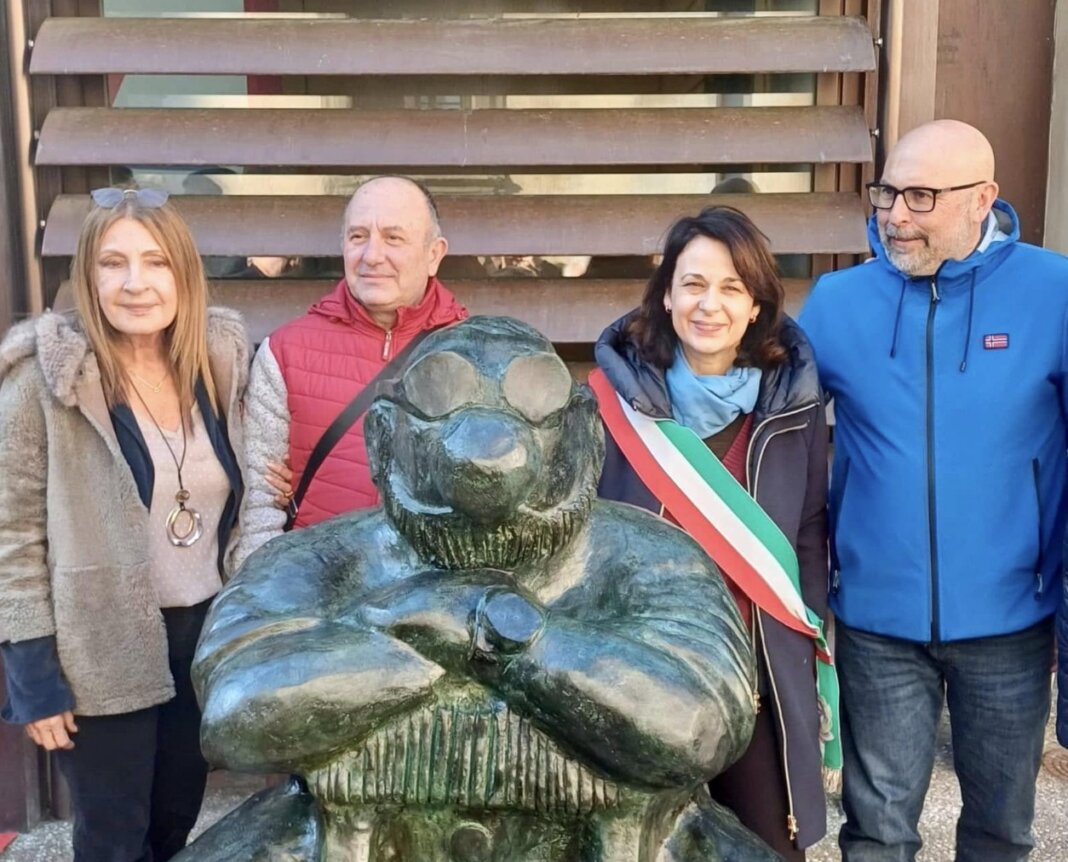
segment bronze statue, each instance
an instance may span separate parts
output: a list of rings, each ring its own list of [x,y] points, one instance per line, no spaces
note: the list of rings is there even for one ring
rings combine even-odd
[[[681,862],[778,858],[707,797],[703,784],[744,752],[754,721],[755,664],[739,614],[712,562],[683,532],[641,510],[594,498],[603,451],[603,434],[592,393],[574,381],[546,338],[514,319],[477,317],[429,336],[366,417],[368,456],[384,505],[284,535],[256,552],[213,604],[193,670],[204,710],[202,742],[209,761],[236,771],[289,772],[301,778],[254,797],[187,850],[185,859],[322,859],[352,862]]]

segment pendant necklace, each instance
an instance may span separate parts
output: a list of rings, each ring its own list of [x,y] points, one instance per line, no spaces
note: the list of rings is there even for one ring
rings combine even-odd
[[[176,455],[161,427],[141,395],[134,386],[134,392],[160,435],[176,467],[179,489],[175,496],[176,505],[167,516],[166,523],[167,538],[174,547],[190,547],[198,541],[203,532],[201,515],[198,511],[186,504],[190,498],[190,493],[183,487],[182,472],[187,451],[187,438],[184,417],[181,422],[183,446],[180,460]],[[162,388],[163,381],[159,384]]]

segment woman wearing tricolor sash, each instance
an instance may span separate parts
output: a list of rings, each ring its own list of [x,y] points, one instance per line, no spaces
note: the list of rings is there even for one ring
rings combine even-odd
[[[599,491],[604,498],[635,504],[661,514],[687,531],[716,560],[748,626],[760,666],[754,703],[758,718],[752,742],[743,757],[711,783],[711,794],[787,860],[798,860],[826,831],[824,776],[840,767],[836,684],[821,626],[827,608],[826,426],[814,355],[801,329],[782,313],[784,290],[765,237],[742,212],[722,205],[678,221],[667,235],[662,262],[648,283],[640,306],[605,330],[595,347],[598,369],[590,376],[607,430],[607,453]]]

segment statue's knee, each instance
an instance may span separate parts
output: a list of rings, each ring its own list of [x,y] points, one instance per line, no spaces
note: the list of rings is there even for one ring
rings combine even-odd
[[[264,790],[254,795],[212,827],[175,858],[175,862],[264,862],[283,858],[292,862],[314,862],[319,859],[322,845],[322,821],[318,805],[299,780],[294,778],[281,785]]]

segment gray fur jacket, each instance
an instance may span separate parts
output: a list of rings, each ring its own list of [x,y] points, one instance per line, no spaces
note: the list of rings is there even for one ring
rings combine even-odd
[[[74,316],[48,312],[13,327],[0,345],[0,644],[54,635],[60,662],[80,714],[101,715],[128,712],[167,701],[175,692],[168,664],[167,636],[147,564],[148,513],[114,431],[95,358]],[[212,308],[208,318],[208,342],[212,372],[225,409],[233,452],[241,459],[239,406],[247,381],[250,348],[240,316],[232,310]],[[232,531],[227,551],[232,551],[239,529]]]

